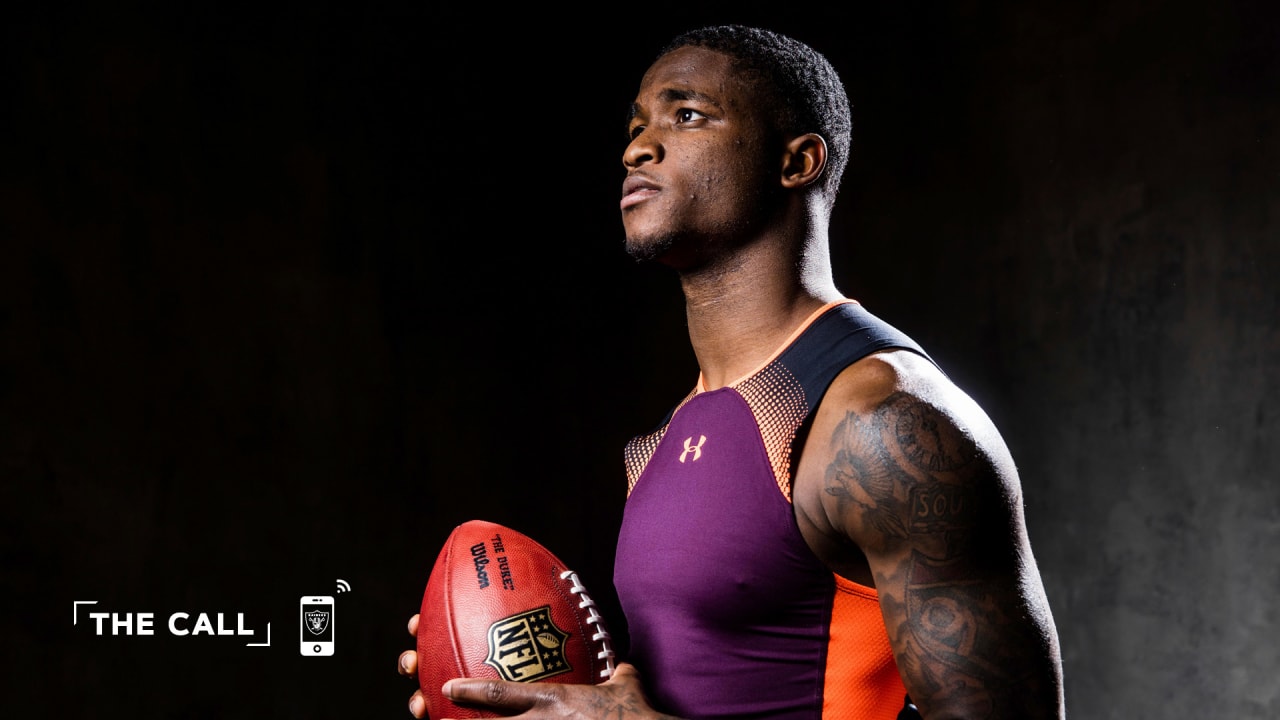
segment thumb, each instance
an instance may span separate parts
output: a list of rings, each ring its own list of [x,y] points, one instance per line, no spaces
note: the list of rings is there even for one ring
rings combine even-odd
[[[609,685],[622,685],[629,684],[640,685],[640,672],[635,666],[627,662],[621,662],[616,665],[614,670],[610,677],[602,684]]]

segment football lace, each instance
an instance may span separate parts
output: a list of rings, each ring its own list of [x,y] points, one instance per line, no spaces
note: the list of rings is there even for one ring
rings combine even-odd
[[[587,621],[595,627],[595,632],[592,636],[592,641],[600,644],[601,651],[597,653],[597,659],[605,661],[606,667],[599,672],[601,677],[607,679],[614,673],[614,652],[610,645],[610,636],[604,625],[603,617],[598,613],[594,601],[589,597],[576,572],[567,570],[559,575],[562,580],[570,580],[572,584],[570,591],[579,596],[580,600],[578,607],[582,609],[587,609],[589,613]]]

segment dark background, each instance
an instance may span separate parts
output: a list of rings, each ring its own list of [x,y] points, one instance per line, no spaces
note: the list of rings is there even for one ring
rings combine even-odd
[[[840,288],[917,338],[1000,425],[1022,472],[1030,533],[1062,639],[1069,715],[1078,718],[1272,718],[1280,716],[1280,411],[1280,137],[1280,20],[1268,3],[1122,1],[1106,3],[891,3],[833,11],[787,3],[725,10],[623,5],[514,15],[488,4],[444,13],[425,3],[338,10],[317,4],[175,10],[127,6],[7,10],[0,112],[0,484],[5,715],[123,718],[404,717],[412,683],[393,668],[437,550],[454,524],[478,516],[538,537],[577,570],[612,617],[611,553],[624,495],[621,444],[651,426],[697,379],[674,277],[625,258],[618,209],[625,108],[654,52],[672,33],[711,21],[761,23],[814,44],[842,72],[855,108],[854,149],[831,239]],[[296,650],[298,596],[334,593],[338,577],[353,587],[337,596],[335,657],[303,659]],[[164,620],[174,611],[242,614],[259,634],[272,623],[272,647],[247,649],[240,638],[169,638]],[[156,613],[155,637],[99,637],[71,615],[74,600],[98,600],[97,610]]]

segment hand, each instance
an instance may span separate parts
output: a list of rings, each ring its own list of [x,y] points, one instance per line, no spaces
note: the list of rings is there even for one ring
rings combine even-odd
[[[480,679],[452,679],[443,686],[444,695],[454,703],[485,706],[495,709],[525,712],[519,717],[531,720],[542,717],[568,718],[577,717],[599,717],[607,714],[621,718],[669,718],[654,711],[645,699],[636,669],[628,663],[620,663],[609,680],[598,685],[584,685],[545,683],[529,684]],[[416,678],[418,659],[416,650],[406,650],[400,654],[397,667],[400,674]],[[411,695],[409,706],[411,714],[418,719],[426,717],[426,702],[420,688]],[[409,633],[416,638],[419,615],[415,613],[408,622]]]
[[[627,663],[619,663],[610,679],[599,685],[543,683],[522,683],[483,679],[454,679],[444,683],[443,694],[458,705],[477,706],[510,712],[522,712],[517,716],[523,720],[608,717],[625,718],[671,718],[653,711],[645,698],[637,669]]]
[[[397,668],[400,674],[416,678],[418,660],[416,650],[406,650],[400,654]],[[412,715],[417,718],[424,718],[426,714],[426,703],[419,688],[412,695],[409,702],[409,708]],[[413,614],[408,623],[408,632],[416,638],[419,614]]]

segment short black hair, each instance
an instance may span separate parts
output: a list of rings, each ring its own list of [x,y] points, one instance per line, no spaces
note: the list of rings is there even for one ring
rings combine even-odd
[[[762,79],[764,90],[774,95],[775,119],[781,132],[797,135],[812,132],[823,136],[828,148],[827,166],[820,188],[830,203],[834,201],[848,159],[852,124],[848,96],[838,73],[824,56],[805,43],[774,31],[740,25],[719,25],[695,29],[676,36],[658,53],[660,57],[681,47],[695,46],[723,53],[733,58],[737,65]]]

